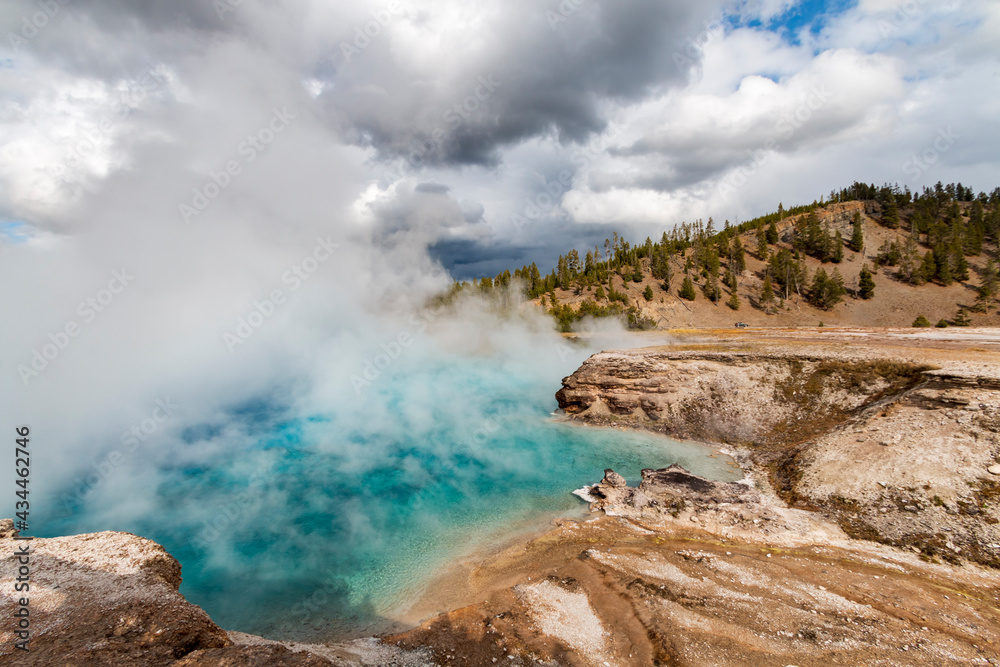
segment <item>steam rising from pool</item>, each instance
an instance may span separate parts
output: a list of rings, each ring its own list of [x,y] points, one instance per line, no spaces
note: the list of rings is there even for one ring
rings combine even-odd
[[[149,438],[106,479],[81,490],[70,484],[44,524],[49,535],[112,529],[131,531],[162,543],[183,564],[183,593],[224,627],[273,637],[313,639],[371,634],[390,628],[384,613],[411,599],[434,571],[469,546],[521,525],[537,524],[584,507],[570,491],[600,479],[605,467],[613,467],[634,482],[641,468],[679,463],[701,475],[734,480],[734,468],[704,447],[631,432],[578,427],[556,422],[551,416],[560,379],[574,370],[590,352],[544,332],[505,336],[499,325],[493,338],[468,339],[451,327],[439,328],[436,322],[399,350],[373,345],[368,359],[357,359],[353,372],[289,382],[190,422],[178,417]],[[360,383],[368,360],[380,366],[378,375]]]

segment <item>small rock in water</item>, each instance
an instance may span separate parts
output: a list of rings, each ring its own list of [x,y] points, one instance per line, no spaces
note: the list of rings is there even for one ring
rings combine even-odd
[[[624,477],[617,473],[613,469],[605,469],[605,474],[603,482],[604,483],[614,487],[626,487],[626,481]]]
[[[1000,475],[1000,464],[995,464],[987,468],[988,472],[994,475]]]

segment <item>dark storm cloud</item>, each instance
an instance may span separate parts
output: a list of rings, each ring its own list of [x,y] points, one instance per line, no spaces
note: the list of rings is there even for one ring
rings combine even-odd
[[[358,141],[370,142],[385,157],[406,157],[413,166],[435,165],[496,164],[499,150],[534,136],[552,133],[562,141],[583,141],[607,125],[601,106],[609,100],[624,102],[640,100],[655,90],[686,82],[687,71],[675,62],[674,53],[684,53],[687,44],[720,5],[713,3],[696,4],[655,0],[580,0],[577,10],[560,12],[558,3],[517,2],[505,4],[503,12],[466,39],[479,47],[448,64],[448,71],[413,72],[393,54],[389,38],[374,39],[364,52],[337,68],[336,84],[326,95],[332,115],[356,130]]]
[[[452,189],[446,185],[427,182],[429,183],[420,183],[415,187],[416,192],[436,194],[447,194]]]
[[[48,3],[14,0],[4,3],[0,11],[0,21],[7,46],[13,46],[20,55],[29,54],[68,73],[107,80],[134,76],[155,62],[177,58],[220,34],[239,32],[249,36],[241,20],[241,9],[225,3],[232,11],[219,12],[210,0],[177,0],[168,2],[153,0],[52,0]],[[10,44],[10,33],[24,39],[21,43]]]
[[[214,32],[233,27],[232,15],[236,13],[241,2],[237,0],[231,3],[223,0],[216,4],[208,0],[171,0],[167,2],[160,0],[71,0],[72,11],[84,14],[95,23],[115,32],[133,28],[136,22],[143,24],[147,30],[154,31],[184,29],[192,29]]]
[[[535,263],[542,274],[546,275],[555,267],[558,256],[576,248],[582,257],[596,246],[604,253],[604,241],[617,232],[631,242],[640,242],[645,239],[646,230],[637,228],[624,229],[623,226],[599,225],[580,226],[565,220],[554,219],[536,222],[531,228],[525,228],[519,238],[513,239],[494,237],[481,241],[464,239],[441,241],[429,247],[430,255],[443,266],[455,280],[469,280],[486,276],[492,277],[506,270],[512,270]],[[648,230],[648,235],[656,234],[655,230]]]

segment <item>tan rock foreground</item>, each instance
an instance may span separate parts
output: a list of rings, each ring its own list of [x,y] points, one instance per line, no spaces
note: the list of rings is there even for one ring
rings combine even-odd
[[[47,539],[16,540],[11,519],[0,520],[0,584],[2,591],[0,614],[0,664],[74,667],[86,665],[115,666],[136,665],[188,667],[271,665],[311,667],[326,665],[395,665],[416,667],[430,663],[425,654],[363,641],[328,646],[273,642],[240,633],[228,633],[217,626],[201,608],[186,601],[178,591],[181,580],[181,565],[157,543],[128,533],[108,532]],[[27,652],[15,648],[18,601],[21,596],[30,599],[30,641]],[[30,590],[16,593],[14,587],[19,565],[13,553],[29,544]]]
[[[107,533],[32,541],[32,654],[14,654],[16,547],[8,521],[1,532],[0,664],[93,665],[775,665],[1000,665],[999,476],[990,472],[1000,456],[1000,332],[901,332],[862,330],[765,331],[676,334],[670,345],[597,354],[565,381],[558,400],[572,419],[724,444],[743,467],[747,479],[729,484],[706,481],[678,468],[644,472],[640,487],[630,487],[613,471],[584,491],[595,513],[589,521],[559,520],[553,530],[445,571],[418,605],[413,630],[383,639],[326,645],[280,643],[222,630],[178,593],[179,565],[160,546],[131,534]]]

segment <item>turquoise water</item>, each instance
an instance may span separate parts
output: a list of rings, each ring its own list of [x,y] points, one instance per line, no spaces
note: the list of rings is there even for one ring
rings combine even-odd
[[[136,510],[110,527],[90,502],[46,523],[58,534],[110,529],[133,531],[162,543],[183,565],[182,592],[224,627],[273,637],[312,639],[376,633],[389,627],[382,613],[404,602],[450,557],[511,528],[583,508],[571,491],[601,479],[605,467],[612,467],[635,483],[642,468],[679,463],[698,474],[719,479],[736,479],[740,474],[723,458],[709,458],[710,448],[634,432],[579,427],[552,420],[559,374],[531,363],[484,357],[398,364],[357,401],[302,416],[301,406],[284,392],[229,408],[216,420],[185,426],[172,448],[142,463],[155,469],[155,481],[136,502]]]

